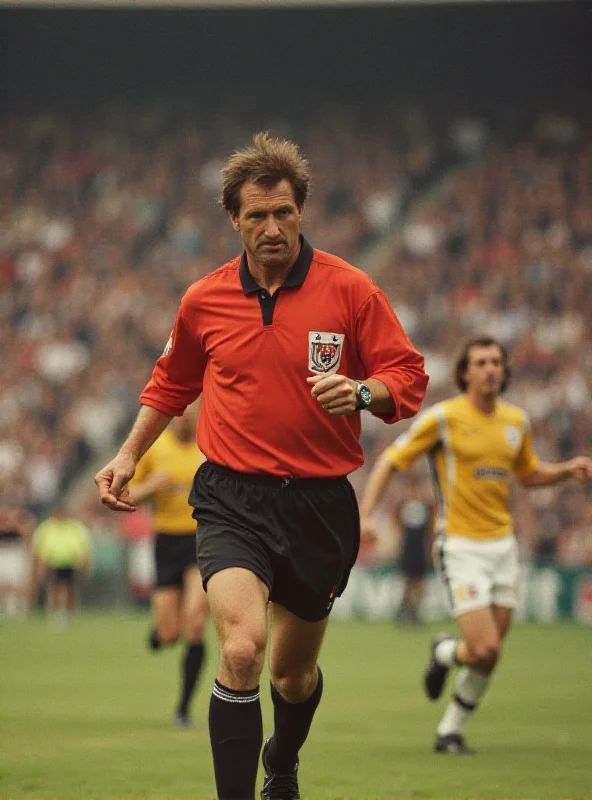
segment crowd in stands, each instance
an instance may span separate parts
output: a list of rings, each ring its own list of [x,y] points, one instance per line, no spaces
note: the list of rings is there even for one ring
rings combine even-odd
[[[509,398],[529,410],[540,456],[552,460],[592,451],[590,308],[592,304],[592,132],[576,117],[546,113],[513,125],[457,114],[436,119],[423,112],[382,109],[373,116],[335,108],[290,122],[179,115],[164,104],[132,112],[116,104],[85,114],[7,114],[0,118],[0,323],[0,506],[20,507],[42,517],[84,465],[114,449],[138,409],[137,398],[167,340],[180,296],[188,285],[239,252],[238,241],[218,203],[221,164],[234,147],[248,143],[254,130],[265,128],[298,141],[310,160],[314,182],[303,231],[314,244],[361,266],[390,237],[393,245],[381,251],[377,275],[415,344],[425,353],[431,380],[429,403],[450,395],[452,357],[461,338],[479,329],[497,335],[511,348],[514,373]],[[568,489],[537,492],[531,506],[517,493],[517,526],[533,555],[592,566],[592,518],[584,496]],[[366,421],[364,442],[371,460],[394,431]]]

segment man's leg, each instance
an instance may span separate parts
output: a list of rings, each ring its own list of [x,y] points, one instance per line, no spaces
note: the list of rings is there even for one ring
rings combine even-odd
[[[58,589],[58,585],[54,576],[50,574],[45,587],[45,600],[46,612],[51,622],[56,613],[58,608],[58,598],[59,594]]]
[[[68,585],[66,581],[59,577],[54,577],[48,587],[48,593],[47,597],[48,603],[48,610],[51,624],[57,629],[61,629],[67,626],[68,622]]]
[[[512,610],[495,606],[465,613],[459,616],[457,620],[461,633],[460,641],[449,638],[445,638],[434,647],[433,659],[446,673],[450,667],[457,665],[461,667],[456,677],[454,694],[450,701],[438,728],[438,738],[437,746],[443,751],[453,751],[459,744],[458,737],[461,737],[465,726],[487,689],[492,674],[498,662],[502,641],[510,625]]]
[[[420,621],[420,608],[423,597],[424,589],[424,585],[423,578],[415,575],[408,575],[405,581],[403,599],[403,607],[405,610],[403,616],[403,621],[413,624],[418,624]]]
[[[268,588],[255,574],[246,569],[233,567],[216,572],[209,580],[207,586],[208,598],[217,633],[220,652],[220,664],[210,703],[209,724],[217,790],[219,800],[254,800],[258,760],[263,738],[261,710],[259,698],[259,680],[264,661],[267,635],[267,613]]]
[[[329,618],[316,622],[308,622],[296,616],[282,606],[274,603],[271,607],[271,632],[270,655],[271,691],[274,708],[274,732],[264,753],[264,760],[267,776],[263,797],[274,797],[273,783],[292,776],[293,791],[297,793],[297,785],[295,777],[299,751],[307,737],[314,714],[321,698],[322,690],[322,676],[317,660]]]
[[[204,659],[205,651],[203,639],[204,631],[209,612],[207,596],[203,588],[200,574],[197,567],[191,567],[185,573],[181,614],[183,636],[187,644],[182,661],[182,690],[176,714],[177,725],[185,726],[189,724],[189,705],[199,678]]]
[[[181,623],[182,591],[180,587],[171,586],[157,588],[153,591],[151,600],[152,604],[154,627],[150,636],[150,644],[153,649],[158,649],[162,646],[175,644],[181,634]]]
[[[79,599],[80,593],[78,585],[78,575],[76,572],[66,584],[66,607],[68,616],[72,619],[75,615],[79,606]]]

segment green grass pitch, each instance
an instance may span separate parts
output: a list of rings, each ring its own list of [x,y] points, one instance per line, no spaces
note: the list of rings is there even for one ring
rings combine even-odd
[[[511,634],[502,666],[481,709],[467,730],[467,739],[480,753],[473,759],[432,754],[434,728],[445,704],[427,702],[419,685],[434,627],[406,631],[385,623],[335,622],[329,629],[322,659],[326,690],[309,739],[302,752],[300,780],[303,800],[579,800],[592,797],[592,630],[573,626],[517,625]],[[5,800],[207,800],[215,799],[207,731],[207,708],[216,659],[212,634],[206,674],[194,708],[197,729],[186,733],[173,728],[171,722],[179,669],[180,649],[154,654],[145,649],[148,615],[83,615],[66,631],[54,632],[41,617],[0,624],[0,797]],[[265,730],[268,735],[272,719],[266,676],[262,682]]]

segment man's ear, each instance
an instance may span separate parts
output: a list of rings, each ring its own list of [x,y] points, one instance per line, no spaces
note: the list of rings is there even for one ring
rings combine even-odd
[[[228,212],[229,217],[233,228],[235,232],[239,232],[240,228],[238,215],[237,217],[234,213],[235,212]]]
[[[300,222],[301,222],[304,216],[305,208],[304,203],[302,206],[298,207],[298,213]]]

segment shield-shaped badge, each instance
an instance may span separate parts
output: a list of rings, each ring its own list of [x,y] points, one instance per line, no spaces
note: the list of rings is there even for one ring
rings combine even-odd
[[[309,370],[315,373],[328,373],[337,371],[341,360],[343,344],[345,336],[342,334],[327,332],[309,331]]]

